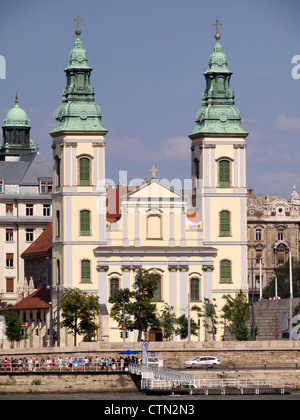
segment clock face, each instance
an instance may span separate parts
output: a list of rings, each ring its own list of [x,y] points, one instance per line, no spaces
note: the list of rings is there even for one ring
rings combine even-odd
[[[226,115],[222,114],[222,116],[221,114],[219,118],[221,122],[226,122],[227,120],[227,119]]]
[[[224,64],[224,60],[220,58],[220,59],[217,60],[217,64],[220,66],[222,66]]]
[[[80,118],[84,120],[85,119],[87,118],[87,112],[85,111],[81,111],[80,114]]]

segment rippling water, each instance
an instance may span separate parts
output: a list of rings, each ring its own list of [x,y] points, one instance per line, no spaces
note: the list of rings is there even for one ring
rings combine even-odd
[[[266,400],[279,401],[296,400],[300,401],[300,392],[294,392],[289,395],[214,395],[208,396],[200,395],[188,396],[190,395],[162,396],[156,396],[146,395],[139,393],[81,393],[59,394],[20,394],[0,395],[0,400],[74,400],[82,401],[87,400],[98,400],[103,401],[102,406],[105,405],[104,400],[108,403],[115,403],[121,401],[123,406],[126,401],[130,406],[130,401],[137,403],[141,401],[145,402],[148,401],[156,401],[160,403],[167,401],[168,403],[180,401],[182,403],[185,401],[190,403],[199,401],[216,400],[220,400],[224,401],[229,400]]]

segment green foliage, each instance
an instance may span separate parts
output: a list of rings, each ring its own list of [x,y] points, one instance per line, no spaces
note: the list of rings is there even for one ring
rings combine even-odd
[[[176,316],[174,312],[174,307],[172,307],[168,304],[164,302],[164,306],[159,316],[159,324],[163,331],[163,336],[165,340],[170,341],[170,340],[174,333],[176,333]]]
[[[231,332],[238,341],[249,341],[251,338],[248,327],[248,324],[251,316],[250,309],[250,303],[247,294],[240,291],[234,298],[230,295],[224,295],[223,298],[226,302],[222,310],[223,313],[222,316],[225,328],[227,326]]]
[[[134,289],[132,292],[128,289],[121,289],[113,293],[113,295],[109,298],[109,302],[113,304],[110,315],[118,324],[121,328],[123,321],[123,302],[124,304],[127,331],[138,330],[138,336],[137,341],[141,341],[143,332],[145,336],[145,341],[147,338],[147,331],[149,327],[160,325],[156,315],[156,304],[152,302],[156,288],[158,284],[159,276],[150,273],[146,270],[141,268],[137,272],[134,285]]]
[[[22,333],[22,322],[16,311],[12,310],[9,310],[6,314],[6,336],[9,341],[14,342],[14,341],[19,342],[23,340],[28,338],[27,329],[29,328],[26,328],[24,332],[25,336]]]
[[[289,260],[287,262],[277,267],[275,271],[275,275],[277,278],[277,287],[278,295],[282,299],[290,297],[290,283]],[[293,262],[292,266],[293,288],[293,297],[300,297],[300,292],[299,288],[300,280],[300,262]],[[268,285],[264,288],[263,293],[264,298],[268,299],[269,297],[273,298],[275,295],[275,276],[270,281]]]
[[[177,334],[179,334],[181,339],[186,339],[188,336],[188,319],[186,315],[184,314],[183,314],[176,320],[178,325],[177,332]],[[192,319],[190,319],[191,331],[191,335],[197,336],[198,332],[198,326],[194,320]]]
[[[218,322],[218,317],[216,313],[217,306],[215,303],[216,300],[214,298],[212,303],[209,298],[204,298],[203,307],[204,308],[199,308],[198,313],[198,317],[203,319],[204,325],[206,329],[207,333],[212,334],[213,338],[214,341],[217,328]]]
[[[98,327],[95,321],[96,316],[100,314],[100,309],[97,295],[93,295],[75,288],[76,289],[66,289],[62,295],[60,304],[63,318],[62,325],[68,328],[72,333],[74,337],[74,346],[77,346],[77,335],[83,335],[85,341],[91,341],[95,335],[98,329]]]

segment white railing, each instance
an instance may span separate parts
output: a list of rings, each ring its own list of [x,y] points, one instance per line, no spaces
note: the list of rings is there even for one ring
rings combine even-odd
[[[184,382],[180,384],[183,388],[190,389],[216,389],[233,388],[237,389],[254,388],[271,387],[271,381],[263,379],[237,379],[233,378],[231,379],[196,379],[194,384]],[[151,389],[153,390],[158,389],[162,390],[171,389],[178,386],[178,382],[176,385],[172,382],[162,380],[152,379],[142,379],[141,388],[144,389]]]
[[[208,378],[206,379],[195,379],[195,388],[224,388],[229,387],[241,389],[242,388],[252,388],[271,387],[271,379],[258,378],[244,379],[239,378],[221,379]]]
[[[169,369],[150,366],[140,365],[131,365],[128,370],[132,373],[137,374],[142,376],[142,387],[143,389],[143,384],[147,384],[152,381],[158,380],[164,383],[170,383],[169,388],[175,385],[184,385],[190,387],[195,387],[194,383],[195,379],[194,375],[184,373],[176,371]],[[148,384],[146,388],[150,389]]]

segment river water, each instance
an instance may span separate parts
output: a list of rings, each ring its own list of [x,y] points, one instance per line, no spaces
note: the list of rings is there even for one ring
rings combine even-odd
[[[217,400],[223,401],[230,400],[235,400],[239,401],[252,400],[291,401],[300,401],[300,392],[292,392],[292,394],[280,395],[213,395],[209,396],[203,395],[197,395],[191,396],[187,395],[163,396],[156,396],[146,395],[139,393],[105,393],[77,393],[55,394],[14,394],[0,395],[0,401],[7,400],[29,400],[33,401],[44,400],[59,400],[76,401],[95,400],[102,401],[102,407],[106,406],[110,404],[130,405],[130,401],[133,404],[138,405],[142,403],[150,405],[154,400],[158,404],[163,404],[165,403],[172,404],[188,402],[189,404],[206,401]]]

